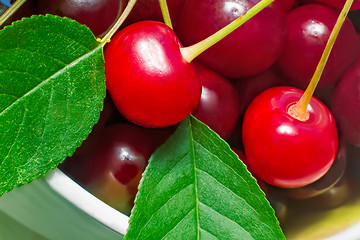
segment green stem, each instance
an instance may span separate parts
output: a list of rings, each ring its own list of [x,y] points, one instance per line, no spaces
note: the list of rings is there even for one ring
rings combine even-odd
[[[132,10],[137,0],[130,0],[121,15],[117,20],[110,30],[107,33],[100,41],[103,44],[109,42],[112,37],[117,31],[128,16]]]
[[[335,25],[331,33],[322,55],[314,74],[310,82],[301,98],[293,107],[289,109],[292,113],[288,112],[293,116],[296,117],[300,120],[307,120],[309,115],[307,111],[307,107],[313,95],[318,83],[319,82],[325,67],[330,54],[337,37],[342,26],[346,18],[352,4],[354,0],[347,0],[344,5],[343,9],[340,13]]]
[[[159,0],[159,2],[162,14],[164,21],[164,23],[172,29],[173,29],[172,23],[171,20],[170,15],[167,4],[166,0]]]
[[[2,26],[16,11],[28,0],[17,0],[16,2],[11,5],[11,7],[6,10],[4,14],[0,16],[0,26]]]
[[[243,15],[236,19],[228,25],[218,31],[212,35],[205,39],[191,46],[182,48],[181,51],[184,58],[189,62],[190,62],[203,52],[215,44],[235,30],[262,10],[273,2],[275,0],[262,0],[257,4],[250,9]],[[268,20],[271,21],[271,19]]]

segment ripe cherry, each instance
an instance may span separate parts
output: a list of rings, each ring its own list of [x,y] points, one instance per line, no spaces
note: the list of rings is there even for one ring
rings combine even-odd
[[[211,129],[219,134],[223,139],[227,139],[232,132],[238,120],[240,107],[239,106],[239,101],[238,94],[231,82],[225,78],[213,71],[198,63],[192,63],[192,65],[198,74],[202,83],[202,92],[200,101],[196,108],[192,114],[198,119],[208,125]]]
[[[91,136],[87,141],[91,141],[86,145],[87,149],[82,149],[81,153],[77,155],[77,160],[70,159],[69,163],[65,162],[65,165],[67,172],[82,183],[87,185],[96,181],[110,174],[114,178],[121,184],[126,185],[140,172],[140,173],[144,170],[148,160],[153,150],[152,146],[147,136],[140,127],[127,123],[121,123],[109,126]]]
[[[356,64],[347,72],[338,84],[335,89],[334,94],[332,100],[331,108],[333,112],[341,131],[343,137],[348,141],[354,145],[360,146],[360,60],[358,60]]]
[[[190,114],[198,104],[201,94],[201,82],[190,63],[193,59],[232,32],[266,7],[271,4],[272,0],[266,0],[258,3],[244,14],[214,34],[191,46],[183,48],[171,28],[162,23],[151,21],[138,22],[125,28],[114,37],[105,50],[105,67],[107,87],[118,109],[127,119],[136,124],[147,127],[165,127],[178,123]],[[102,42],[108,37],[103,37]]]
[[[312,98],[307,108],[309,113],[308,119],[304,121],[298,119],[289,114],[289,108],[299,100],[304,92],[293,87],[276,87],[267,90],[257,96],[249,106],[245,113],[243,125],[243,141],[246,157],[249,165],[254,173],[267,183],[281,187],[290,188],[304,186],[313,182],[318,179],[326,173],[332,164],[337,154],[338,140],[335,121],[327,107],[315,98]]]
[[[210,48],[199,56],[199,60],[217,72],[225,76],[232,78],[237,78],[253,76],[263,71],[272,65],[277,59],[281,53],[284,47],[286,32],[286,19],[284,11],[280,8],[275,6],[268,6],[240,28],[236,30],[217,44]],[[190,45],[200,41],[220,29],[231,21],[239,17],[261,0],[233,0],[229,1],[219,0],[204,0],[202,1],[186,1],[184,7],[182,14],[177,24],[173,24],[177,33],[184,45]]]
[[[44,14],[48,13],[57,15],[64,16],[71,18],[89,27],[93,31],[94,35],[99,36],[103,35],[112,25],[120,14],[124,8],[125,4],[121,1],[117,0],[80,0],[82,1],[74,0],[38,0],[38,12]]]
[[[253,99],[262,92],[272,87],[279,86],[283,86],[288,85],[283,79],[273,68],[270,68],[265,71],[255,76],[243,79],[239,79],[235,81],[235,87],[239,95],[240,109],[241,116],[245,111],[245,110]]]
[[[278,61],[278,66],[283,74],[289,82],[299,88],[304,89],[308,84],[315,70],[328,39],[337,19],[339,12],[333,8],[318,4],[309,4],[294,9],[289,13],[287,18],[288,28],[288,32],[285,49]],[[339,81],[341,76],[351,65],[355,61],[360,49],[359,40],[353,25],[348,18],[344,23],[332,51],[318,87],[321,88],[335,84]]]
[[[144,21],[130,25],[118,33],[111,41],[106,48],[105,53],[106,84],[112,98],[119,111],[129,120],[136,124],[147,127],[165,127],[178,123],[190,114],[195,108],[201,96],[201,83],[196,73],[188,62],[183,57],[180,50],[181,45],[174,33],[169,27],[162,23],[153,21]]]

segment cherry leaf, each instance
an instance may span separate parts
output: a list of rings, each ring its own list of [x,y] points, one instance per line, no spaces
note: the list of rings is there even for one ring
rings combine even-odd
[[[182,122],[176,131],[163,146],[158,149],[151,157],[142,179],[131,216],[128,231],[124,239],[265,239],[285,239],[272,209],[256,182],[236,155],[225,142],[205,125],[190,116]]]
[[[75,150],[82,142],[86,138],[99,117],[105,95],[105,78],[102,46],[88,28],[70,19],[49,15],[45,16],[35,16],[16,22],[0,31],[0,175],[0,197],[4,192],[12,190],[16,186],[20,186],[42,176],[50,170],[54,168],[68,156],[72,155]]]

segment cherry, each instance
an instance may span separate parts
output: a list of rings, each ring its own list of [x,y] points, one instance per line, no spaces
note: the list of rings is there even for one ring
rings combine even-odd
[[[330,189],[338,183],[342,179],[345,174],[348,158],[347,154],[347,150],[344,143],[339,144],[339,150],[336,158],[330,169],[326,173],[326,174],[319,179],[312,183],[302,187],[294,188],[280,188],[272,187],[273,192],[277,192],[278,194],[286,196],[293,199],[306,199],[321,195]]]
[[[243,15],[233,21],[220,30],[209,36],[205,39],[191,46],[183,48],[172,29],[163,23],[152,21],[137,22],[123,29],[110,42],[105,50],[105,60],[106,84],[115,104],[122,115],[133,123],[146,127],[165,127],[178,123],[190,114],[198,104],[201,94],[201,82],[190,63],[193,59],[213,45],[217,43],[266,7],[270,5],[271,0],[266,0],[258,3]],[[100,42],[107,42],[109,33]],[[118,26],[119,20],[113,26]],[[110,33],[115,32],[111,28]],[[123,12],[127,12],[127,7]]]
[[[278,61],[278,65],[281,71],[289,82],[300,88],[305,89],[311,78],[316,68],[317,64],[320,59],[321,55],[339,14],[338,10],[319,4],[310,4],[296,8],[289,13],[287,18],[288,26],[288,32],[285,50]],[[321,88],[335,84],[356,59],[360,50],[359,45],[359,40],[355,30],[351,22],[347,19],[344,23],[332,51],[318,87]]]
[[[88,26],[93,32],[97,36],[102,36],[112,25],[123,10],[125,5],[122,1],[116,0],[84,0],[80,1],[76,0],[38,0],[38,11],[43,14],[48,13],[68,17]]]
[[[268,6],[240,28],[206,51],[199,56],[200,60],[209,67],[223,75],[232,78],[237,78],[253,76],[263,71],[272,65],[277,59],[281,53],[284,47],[286,32],[286,27],[285,14],[283,10],[274,6]],[[184,45],[190,45],[200,41],[220,29],[231,21],[239,17],[260,1],[240,0],[203,0],[201,1],[186,1],[178,23],[174,25],[175,30]]]
[[[121,184],[125,185],[129,183],[138,173],[143,171],[152,152],[152,148],[148,138],[140,127],[127,123],[122,123],[109,126],[104,129],[100,132],[91,136],[91,144],[87,144],[88,150],[82,150],[82,154],[78,155],[76,159],[70,164],[71,168],[67,167],[67,172],[82,183],[87,185],[110,174]],[[77,165],[78,167],[73,167]]]
[[[283,79],[273,68],[270,68],[265,71],[255,76],[243,79],[239,79],[235,81],[235,87],[239,95],[240,107],[240,111],[242,115],[250,103],[256,96],[265,90],[271,88],[271,87],[287,85],[287,84]]]
[[[201,96],[201,83],[196,73],[191,66],[183,57],[180,51],[181,45],[174,33],[169,27],[162,23],[153,21],[144,21],[130,25],[118,33],[110,42],[105,51],[106,84],[114,102],[118,109],[127,119],[136,124],[147,127],[165,127],[178,123],[190,114],[195,108]]]
[[[219,134],[223,139],[227,139],[232,132],[237,122],[239,115],[239,100],[238,95],[234,87],[230,81],[218,74],[198,63],[192,63],[192,65],[196,71],[202,83],[202,92],[200,101],[196,108],[192,113],[195,117],[209,126],[213,130]]]
[[[356,63],[344,76],[338,84],[335,89],[334,94],[332,100],[331,108],[333,112],[341,131],[342,136],[348,141],[354,145],[360,146],[360,58]]]
[[[290,87],[275,87],[265,91],[256,97],[250,105],[245,113],[243,125],[243,142],[248,163],[253,172],[267,183],[280,187],[291,188],[304,186],[315,181],[325,174],[331,166],[336,156],[338,144],[337,132],[335,122],[327,107],[315,98],[312,98],[307,108],[309,113],[308,119],[304,121],[298,119],[289,114],[289,108],[299,100],[303,93],[301,90]]]

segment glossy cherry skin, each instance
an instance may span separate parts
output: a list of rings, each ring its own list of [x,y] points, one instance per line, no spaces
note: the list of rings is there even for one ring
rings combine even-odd
[[[289,13],[287,19],[288,27],[288,31],[285,50],[279,59],[277,64],[286,79],[292,84],[301,89],[305,89],[314,73],[325,47],[334,25],[339,15],[339,11],[327,6],[319,4],[308,4],[294,9]],[[359,40],[354,27],[348,18],[346,19],[339,34],[335,43],[320,81],[318,85],[318,89],[336,84],[340,79],[342,74],[354,63],[359,52]]]
[[[288,114],[288,108],[299,100],[303,93],[301,90],[291,87],[275,87],[265,91],[256,97],[245,112],[242,135],[246,158],[250,167],[255,174],[264,181],[275,186],[287,188],[302,187],[315,181],[325,174],[331,166],[337,154],[338,146],[338,138],[336,126],[334,119],[327,107],[315,98],[313,97],[308,105],[309,119],[305,121],[299,121]]]
[[[201,82],[193,68],[182,56],[180,50],[181,45],[179,41],[172,30],[163,23],[152,21],[144,21],[130,25],[118,33],[110,42],[105,51],[105,61],[106,85],[115,105],[123,116],[133,123],[146,127],[166,127],[177,123],[184,119],[194,110],[198,103],[201,95]]]
[[[332,99],[331,108],[334,114],[336,120],[339,126],[342,136],[349,142],[356,146],[360,146],[360,60],[358,60],[354,66],[347,72],[338,84],[335,89],[334,94]]]
[[[89,27],[96,36],[101,36],[107,31],[120,15],[124,8],[125,4],[118,0],[52,0],[38,0],[38,12],[44,14],[48,13],[57,15],[64,16],[71,18]]]
[[[263,71],[272,65],[277,59],[281,53],[284,47],[286,32],[286,19],[284,11],[280,8],[275,6],[269,6],[263,10],[243,25],[216,44],[199,55],[198,59],[206,65],[222,75],[231,78],[239,78],[253,76]],[[260,0],[203,0],[201,1],[186,1],[181,15],[175,29],[179,38],[185,46],[194,44],[206,38],[245,13],[256,4]]]
[[[83,184],[88,185],[98,181],[102,179],[110,174],[113,178],[117,180],[118,184],[127,185],[140,171],[140,173],[145,169],[148,160],[153,150],[152,146],[147,136],[143,131],[143,129],[135,125],[127,123],[122,123],[109,126],[91,136],[87,141],[92,141],[86,145],[87,149],[83,149],[76,159],[69,159],[69,163],[65,163],[65,168],[68,173]]]
[[[230,81],[213,71],[197,63],[192,63],[192,65],[196,71],[202,83],[202,92],[200,101],[196,108],[192,113],[196,118],[209,126],[214,131],[220,135],[223,139],[227,139],[233,131],[238,119],[240,110],[238,93]]]

